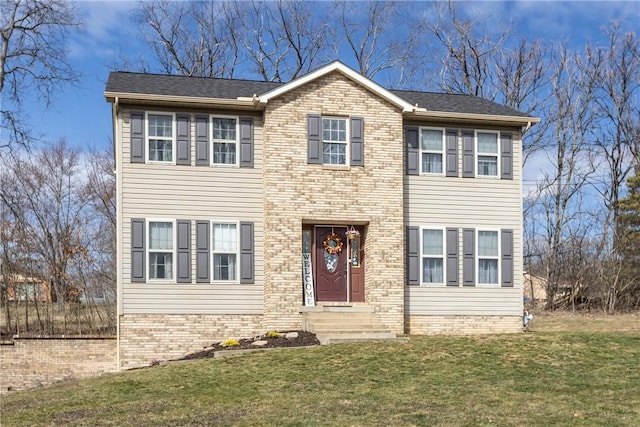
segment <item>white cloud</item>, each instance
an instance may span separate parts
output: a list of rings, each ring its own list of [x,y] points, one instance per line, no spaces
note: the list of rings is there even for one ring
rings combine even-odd
[[[122,40],[128,36],[131,30],[136,25],[133,16],[136,3],[131,1],[88,1],[76,1],[75,4],[80,13],[80,19],[83,24],[83,31],[69,41],[68,49],[70,57],[99,56],[112,54],[112,50],[106,47],[120,44]]]
[[[136,3],[131,1],[122,1],[112,0],[110,1],[81,1],[76,3],[82,13],[82,18],[85,24],[85,30],[88,36],[99,41],[110,41],[121,36],[133,21],[133,12],[136,7]]]
[[[598,43],[602,44],[606,38],[603,34],[603,28],[608,28],[613,20],[620,21],[624,31],[638,30],[638,22],[640,22],[640,8],[638,3],[634,1],[517,1],[506,3],[512,16],[516,19],[529,35],[555,41],[567,41],[575,47],[582,47],[587,42]]]

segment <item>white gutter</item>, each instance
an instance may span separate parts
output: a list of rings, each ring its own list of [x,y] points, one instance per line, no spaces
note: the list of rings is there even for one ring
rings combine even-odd
[[[232,106],[256,108],[256,104],[253,98],[240,98],[236,99],[216,98],[212,98],[185,96],[166,95],[146,94],[133,93],[111,92],[104,92],[104,96],[110,101],[110,99],[119,99],[120,103],[128,101],[151,101],[173,103],[188,103],[209,105]]]
[[[534,124],[540,122],[540,118],[531,117],[513,116],[464,113],[437,111],[432,111],[420,108],[406,115],[409,117],[414,116],[418,118],[452,119],[468,121],[475,120],[481,121],[502,122],[518,124],[522,126],[527,126],[527,130],[529,128]]]

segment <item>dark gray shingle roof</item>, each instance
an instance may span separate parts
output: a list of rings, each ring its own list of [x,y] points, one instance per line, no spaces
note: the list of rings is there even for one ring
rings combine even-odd
[[[259,95],[277,87],[283,83],[246,80],[193,77],[123,72],[110,72],[106,87],[107,92],[146,94],[211,98],[232,99],[239,97],[250,97],[255,94]]]
[[[392,90],[393,93],[413,105],[418,104],[419,107],[434,111],[474,114],[499,115],[505,116],[528,117],[528,115],[516,110],[482,98],[474,96],[461,94],[453,94],[426,92],[396,90]]]
[[[106,86],[106,92],[144,94],[229,99],[235,99],[239,97],[251,97],[255,94],[261,95],[284,84],[281,83],[250,80],[207,78],[125,72],[111,72]],[[391,92],[413,105],[432,111],[524,117],[529,117],[528,115],[508,107],[478,97],[467,95],[412,91],[392,90]]]

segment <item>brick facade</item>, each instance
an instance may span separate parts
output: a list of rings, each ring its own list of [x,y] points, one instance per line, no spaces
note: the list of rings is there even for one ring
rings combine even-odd
[[[79,339],[32,339],[26,338],[16,339],[9,345],[4,344],[0,346],[0,394],[12,390],[21,390],[49,384],[64,380],[90,377],[109,372],[117,372],[116,353],[117,339],[113,338]]]
[[[445,315],[429,315],[427,316],[407,316],[405,320],[406,326],[405,333],[413,335],[433,335],[438,334],[463,335],[497,333],[511,333],[522,332],[522,316],[491,316],[485,315],[481,316],[463,315],[465,316]]]
[[[251,336],[261,332],[261,315],[168,315],[128,314],[120,317],[120,349],[120,368],[126,369],[148,365],[154,361],[167,360],[179,358],[187,354],[199,351],[215,342],[230,338],[241,338]]]
[[[265,285],[264,325],[274,329],[299,327],[301,320],[299,309],[302,304],[300,255],[302,224],[334,225],[363,224],[366,230],[365,261],[365,303],[374,307],[381,322],[393,332],[403,333],[403,195],[401,190],[403,182],[403,150],[402,115],[400,110],[337,72],[333,72],[280,96],[269,103],[265,110],[263,146],[264,153]],[[307,163],[307,114],[337,117],[364,117],[365,167],[313,165]]]

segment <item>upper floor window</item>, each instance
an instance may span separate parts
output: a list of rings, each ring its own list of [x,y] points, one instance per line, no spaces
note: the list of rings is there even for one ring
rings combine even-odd
[[[442,229],[423,229],[422,232],[422,283],[431,284],[444,284],[444,233]]]
[[[340,165],[347,165],[347,119],[341,118],[323,118],[322,121],[323,164]]]
[[[478,131],[476,132],[477,148],[477,174],[480,176],[484,176],[499,177],[499,163],[498,158],[499,156],[498,145],[499,137],[497,132],[490,132]]]
[[[173,114],[147,113],[147,120],[148,126],[147,139],[148,157],[149,161],[162,162],[173,162],[175,158],[173,157],[175,136],[174,129],[174,119]]]
[[[234,117],[212,117],[212,162],[213,164],[222,165],[236,165],[237,163],[238,128],[238,120]]]
[[[429,129],[423,128],[421,131],[422,173],[438,174],[442,174],[443,170],[443,158],[444,136],[443,130],[439,129]]]
[[[479,230],[477,235],[478,255],[478,284],[499,284],[498,270],[499,260],[499,246],[498,231]]]
[[[213,281],[237,281],[238,251],[238,229],[236,223],[212,223],[213,239],[212,245],[213,253]]]
[[[175,244],[174,223],[171,221],[149,221],[148,232],[148,276],[150,280],[173,280],[173,253]]]

